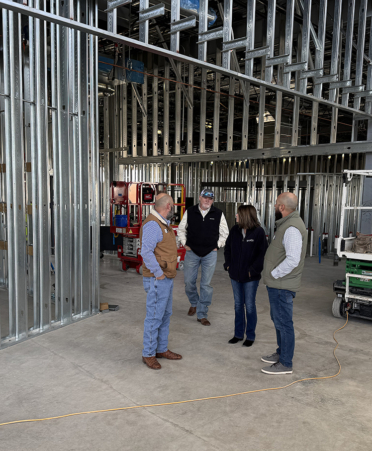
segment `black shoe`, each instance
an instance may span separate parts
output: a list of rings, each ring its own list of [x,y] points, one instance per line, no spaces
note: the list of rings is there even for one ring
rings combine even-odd
[[[232,344],[236,344],[238,342],[243,340],[244,339],[240,339],[234,336],[233,338],[228,341],[228,343]]]
[[[253,341],[246,339],[243,344],[243,346],[249,347],[253,345],[254,341]]]

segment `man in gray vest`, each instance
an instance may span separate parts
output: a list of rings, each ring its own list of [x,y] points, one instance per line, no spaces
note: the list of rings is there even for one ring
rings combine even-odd
[[[293,372],[292,365],[295,343],[295,337],[292,318],[293,314],[293,300],[301,285],[301,279],[307,247],[307,231],[297,209],[298,199],[293,193],[285,192],[278,196],[275,206],[276,231],[271,243],[265,255],[263,274],[263,283],[267,285],[270,304],[270,312],[276,331],[278,348],[272,355],[261,357],[262,362],[272,364],[260,370],[267,374],[289,374]]]

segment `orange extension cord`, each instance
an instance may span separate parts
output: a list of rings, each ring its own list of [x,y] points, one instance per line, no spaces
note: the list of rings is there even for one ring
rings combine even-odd
[[[47,421],[81,415],[109,412],[143,408],[176,405],[194,402],[203,401],[226,398],[243,395],[251,394],[261,392],[285,389],[297,383],[312,380],[323,380],[337,377],[341,372],[341,364],[337,357],[335,352],[339,344],[335,337],[335,334],[346,326],[348,322],[348,311],[347,314],[347,318],[345,324],[333,333],[333,339],[337,344],[333,351],[333,354],[339,366],[339,370],[336,374],[329,376],[316,377],[306,378],[294,381],[284,386],[279,387],[259,389],[238,393],[217,396],[187,400],[163,403],[123,407],[101,410],[89,411],[73,413],[52,417],[37,419],[29,419],[19,420],[2,423],[0,423],[0,426],[22,423],[37,422]]]

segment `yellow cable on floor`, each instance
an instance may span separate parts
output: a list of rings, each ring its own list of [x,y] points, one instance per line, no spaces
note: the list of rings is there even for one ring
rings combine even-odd
[[[2,426],[20,423],[37,422],[46,421],[81,415],[97,413],[109,412],[126,410],[153,407],[174,405],[202,401],[225,398],[261,392],[284,389],[289,387],[297,383],[306,381],[330,379],[338,376],[341,371],[341,365],[335,353],[336,350],[339,344],[335,337],[335,334],[346,326],[348,322],[348,312],[346,312],[347,316],[345,324],[333,333],[333,339],[337,344],[333,351],[333,354],[339,366],[339,370],[336,374],[329,376],[316,377],[306,378],[294,381],[286,385],[281,387],[267,388],[248,391],[239,393],[224,395],[202,398],[187,400],[163,403],[144,405],[140,405],[125,407],[91,411],[73,413],[57,416],[39,419],[29,419],[6,422],[0,424]]]

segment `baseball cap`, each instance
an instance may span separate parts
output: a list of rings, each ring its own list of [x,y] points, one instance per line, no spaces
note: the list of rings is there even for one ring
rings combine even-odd
[[[200,196],[208,198],[214,199],[214,192],[210,190],[204,189],[203,189],[200,195]]]

